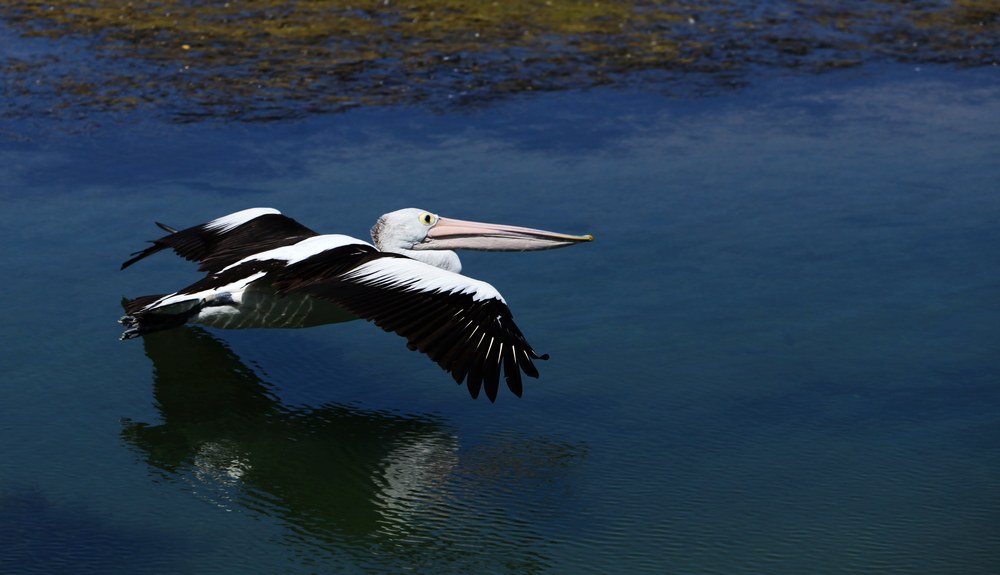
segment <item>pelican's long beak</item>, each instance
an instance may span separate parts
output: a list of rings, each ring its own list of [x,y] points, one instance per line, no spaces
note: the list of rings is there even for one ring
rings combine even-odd
[[[437,222],[429,231],[425,240],[413,246],[415,250],[462,249],[488,251],[534,251],[558,248],[594,240],[592,235],[578,236],[528,228],[439,218]]]

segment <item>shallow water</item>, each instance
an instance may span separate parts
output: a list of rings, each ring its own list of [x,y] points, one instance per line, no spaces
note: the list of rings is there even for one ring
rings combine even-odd
[[[274,124],[107,123],[85,132],[34,130],[30,119],[5,129],[27,137],[0,143],[1,243],[5,275],[0,400],[0,571],[7,573],[332,572],[990,573],[1000,562],[1000,354],[1000,161],[1000,86],[995,72],[895,65],[813,76],[771,78],[736,94],[692,100],[663,97],[653,90],[556,93],[440,115],[413,108],[365,110]],[[532,346],[552,356],[520,400],[503,390],[496,404],[472,399],[429,359],[406,350],[403,340],[362,322],[291,331],[179,330],[119,343],[119,298],[179,288],[197,277],[194,266],[163,253],[121,273],[118,264],[158,233],[153,220],[184,227],[245,207],[271,205],[317,230],[364,236],[380,213],[413,205],[451,216],[596,235],[596,242],[559,251],[524,254],[463,254],[465,272],[500,288]]]

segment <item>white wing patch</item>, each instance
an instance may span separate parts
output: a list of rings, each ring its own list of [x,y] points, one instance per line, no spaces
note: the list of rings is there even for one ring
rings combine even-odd
[[[341,234],[325,234],[304,239],[295,244],[272,249],[249,256],[221,270],[222,272],[250,261],[283,260],[288,266],[326,251],[349,245],[371,245],[360,240]]]
[[[205,229],[223,233],[229,231],[260,216],[271,214],[280,214],[279,211],[273,208],[250,208],[221,217],[205,224]]]
[[[490,284],[448,271],[408,258],[391,258],[387,257],[368,262],[344,274],[343,278],[348,281],[354,281],[361,284],[376,284],[389,287],[395,287],[409,291],[456,293],[471,294],[474,301],[493,299],[506,303],[498,291]]]

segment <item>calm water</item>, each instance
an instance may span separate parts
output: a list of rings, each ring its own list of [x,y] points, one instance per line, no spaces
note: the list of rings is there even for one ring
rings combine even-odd
[[[354,572],[627,573],[993,573],[1000,564],[1000,88],[996,71],[872,66],[817,77],[777,78],[727,96],[687,102],[646,93],[594,92],[548,95],[442,116],[416,109],[361,111],[297,122],[253,125],[122,123],[113,118],[84,133],[21,122],[7,126],[0,147],[0,252],[4,270],[0,414],[0,573]],[[179,288],[197,277],[193,264],[163,254],[121,273],[119,263],[157,233],[153,220],[183,227],[250,206],[274,206],[317,230],[364,236],[380,213],[412,205],[456,217],[594,234],[597,242],[556,252],[463,255],[467,273],[499,287],[533,347],[552,356],[519,401],[504,390],[496,404],[474,400],[424,356],[406,351],[403,340],[362,322],[295,331],[172,331],[142,341],[118,342],[119,298]]]

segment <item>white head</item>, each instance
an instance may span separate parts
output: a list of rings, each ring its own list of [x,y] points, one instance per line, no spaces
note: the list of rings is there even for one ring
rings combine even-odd
[[[378,250],[403,254],[428,264],[457,273],[461,270],[461,263],[457,255],[450,249],[465,249],[487,251],[532,251],[552,249],[592,240],[593,236],[575,236],[534,229],[449,219],[417,208],[407,208],[382,215],[371,231],[373,241]]]

